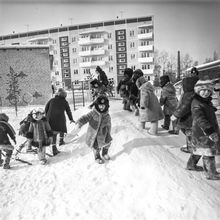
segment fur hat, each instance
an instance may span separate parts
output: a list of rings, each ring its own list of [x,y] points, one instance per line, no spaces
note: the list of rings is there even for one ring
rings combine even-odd
[[[131,78],[133,74],[133,70],[130,68],[125,68],[124,73],[124,77],[126,75],[130,77],[128,78]]]
[[[196,84],[195,85],[194,89],[195,93],[199,94],[200,91],[204,89],[206,89],[212,92],[210,93],[213,93],[214,89],[214,84],[212,80],[198,80]]]
[[[196,67],[192,67],[191,72],[190,70],[191,74],[191,75],[195,75],[198,76],[199,74],[199,72]]]
[[[8,122],[9,118],[5,113],[0,113],[0,121],[3,121]]]
[[[97,66],[96,69],[96,71],[100,73],[101,72],[103,71],[100,66]]]
[[[96,110],[103,113],[107,111],[109,108],[109,102],[108,98],[104,95],[99,95],[95,101],[95,106]],[[105,105],[105,107],[104,111],[100,111],[98,104],[99,106],[101,104]]]
[[[169,76],[168,75],[164,75],[160,77],[160,86],[163,87],[169,82],[170,82]]]
[[[59,88],[57,92],[57,94],[58,96],[66,98],[67,94],[67,93],[63,88]]]
[[[144,76],[142,76],[138,78],[136,82],[136,85],[139,89],[141,86],[142,85],[146,82],[147,82],[147,81]]]

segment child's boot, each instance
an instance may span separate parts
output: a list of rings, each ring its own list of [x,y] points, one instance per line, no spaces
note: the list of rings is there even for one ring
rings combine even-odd
[[[211,157],[207,156],[203,156],[203,164],[206,178],[212,180],[220,180],[220,173],[217,172],[216,168],[215,157],[213,156]]]
[[[100,149],[93,149],[95,160],[97,163],[102,164],[104,163],[104,160],[101,158],[100,153]]]
[[[0,165],[1,167],[4,161],[2,158],[1,149],[0,152]]]
[[[155,122],[151,122],[151,127],[148,131],[149,134],[153,135],[157,135],[158,131],[158,121],[153,121]]]
[[[60,153],[61,152],[57,149],[56,145],[52,145],[52,150],[53,156],[54,156]]]
[[[5,162],[3,166],[3,169],[10,169],[10,157],[7,155],[6,154]]]
[[[65,145],[64,138],[64,133],[60,133],[59,146],[64,145]]]
[[[110,156],[108,154],[108,150],[110,150],[106,147],[105,146],[102,150],[102,157],[106,160],[110,160]]]
[[[201,166],[197,166],[197,164],[199,160],[201,157],[200,155],[195,155],[191,154],[189,159],[188,160],[186,169],[188,170],[199,171],[203,171],[203,168]]]

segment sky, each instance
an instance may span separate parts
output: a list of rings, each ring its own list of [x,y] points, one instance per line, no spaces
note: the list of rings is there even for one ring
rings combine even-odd
[[[115,220],[220,220],[219,208],[220,200],[220,181],[206,180],[203,172],[187,171],[185,168],[189,155],[179,150],[185,142],[184,134],[172,135],[160,128],[158,136],[150,136],[146,130],[138,130],[139,120],[132,112],[122,110],[122,100],[110,100],[110,112],[112,123],[111,133],[113,140],[109,150],[110,160],[101,165],[95,162],[92,150],[85,145],[85,138],[88,124],[84,125],[73,142],[69,142],[73,137],[71,131],[74,125],[67,120],[68,135],[64,139],[68,143],[57,148],[62,152],[54,157],[47,157],[48,165],[40,165],[36,154],[25,154],[26,148],[17,156],[21,159],[31,162],[31,166],[11,159],[11,170],[0,169],[0,220],[7,220]],[[13,108],[1,108],[9,117],[9,121],[18,134],[19,122],[35,107],[29,105],[25,107],[19,107],[17,118]],[[73,118],[76,120],[84,114],[89,113],[88,102],[86,106],[73,112]],[[24,142],[25,138],[17,135],[17,147]],[[220,156],[216,156],[218,171],[220,168]],[[51,154],[51,148],[47,147],[46,151]],[[149,129],[149,122],[145,128]],[[202,160],[198,165],[202,166]],[[72,109],[73,105],[69,102]]]
[[[220,0],[210,1],[203,0],[203,1],[196,0],[192,1],[165,0],[161,1],[139,0],[135,1],[127,0],[89,0],[66,0],[62,1],[58,0],[49,0],[45,1],[41,0],[22,0],[0,0],[0,36],[15,33],[45,29],[54,27],[58,27],[62,24],[63,26],[118,19],[117,16],[120,18],[128,18],[154,15],[154,24],[155,48],[161,51],[166,50],[170,55],[177,56],[178,49],[182,56],[187,53],[192,57],[194,61],[198,60],[200,65],[205,59],[213,57],[214,50],[220,55],[220,44],[219,40],[220,32]]]

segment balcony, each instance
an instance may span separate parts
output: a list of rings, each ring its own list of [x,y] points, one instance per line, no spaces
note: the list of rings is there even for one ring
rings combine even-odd
[[[153,57],[140,57],[142,58],[138,58],[138,62],[141,63],[153,63],[154,61]]]
[[[105,40],[104,38],[92,38],[89,37],[85,38],[80,38],[78,44],[80,45],[84,45],[99,44],[104,44]]]
[[[143,70],[142,70],[144,74],[149,74],[147,75],[152,74],[154,73],[153,69],[145,69]]]
[[[105,66],[106,65],[106,61],[90,61],[88,62],[81,62],[79,65],[80,67],[85,68],[99,66]]]
[[[79,52],[79,56],[94,56],[101,55],[105,55],[105,50],[103,49],[99,49],[97,50],[93,50],[81,51]]]
[[[138,50],[141,51],[153,51],[154,50],[154,46],[152,45],[147,45],[143,46],[138,46]]]
[[[138,38],[139,40],[146,39],[152,39],[153,37],[153,33],[152,32],[148,33],[138,34]]]

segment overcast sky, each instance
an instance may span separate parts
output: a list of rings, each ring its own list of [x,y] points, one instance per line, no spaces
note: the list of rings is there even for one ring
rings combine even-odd
[[[54,27],[78,24],[102,21],[107,20],[114,20],[117,16],[120,18],[127,18],[147,16],[153,15],[155,28],[154,32],[155,36],[155,47],[160,51],[164,50],[176,56],[178,50],[180,50],[182,55],[188,53],[194,60],[198,60],[200,64],[208,57],[212,57],[215,50],[220,56],[220,1],[201,1],[197,0],[191,1],[165,0],[161,1],[157,0],[152,1],[146,0],[86,0],[37,0],[22,0],[0,0],[0,35],[5,35],[15,33],[45,29]]]

